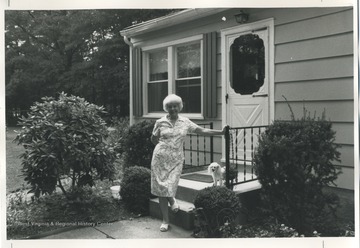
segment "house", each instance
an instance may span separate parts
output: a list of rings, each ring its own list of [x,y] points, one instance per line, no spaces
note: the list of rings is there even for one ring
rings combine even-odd
[[[354,191],[354,60],[353,7],[302,8],[270,8],[224,9],[220,8],[188,9],[129,27],[120,32],[131,49],[130,102],[130,113],[131,123],[146,119],[156,119],[164,115],[161,102],[168,93],[175,93],[181,96],[184,102],[183,114],[196,122],[212,122],[218,130],[227,123],[231,127],[245,127],[268,125],[274,120],[290,120],[291,116],[290,105],[296,116],[302,117],[304,105],[311,113],[321,114],[325,109],[326,116],[333,124],[333,128],[336,132],[336,143],[340,144],[341,160],[338,164],[343,170],[337,181],[338,188]],[[214,136],[214,160],[223,161],[225,155],[223,138]]]

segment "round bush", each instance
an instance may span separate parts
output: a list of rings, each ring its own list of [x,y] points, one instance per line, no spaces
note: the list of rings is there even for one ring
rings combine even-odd
[[[194,203],[196,209],[198,221],[200,226],[198,227],[205,231],[205,236],[214,237],[219,236],[219,227],[226,223],[226,222],[230,223],[234,221],[240,212],[241,208],[240,200],[233,191],[228,189],[225,187],[209,187],[200,191],[196,197]]]
[[[145,121],[139,122],[133,125],[129,128],[127,133],[124,138],[122,145],[125,153],[124,159],[126,167],[136,166],[140,166],[144,167],[149,168],[151,167],[151,163],[152,155],[154,149],[154,145],[151,141],[150,137],[154,126],[155,121],[149,121]]]
[[[133,166],[135,167],[126,168],[124,172],[123,178],[121,184],[120,194],[125,204],[126,208],[136,213],[144,214],[148,214],[149,208],[149,200],[151,197],[151,173],[150,169],[138,166]]]
[[[42,98],[42,102],[36,102],[31,108],[27,117],[22,117],[19,124],[23,126],[22,130],[18,134],[15,140],[18,144],[22,144],[26,150],[21,156],[25,180],[31,185],[31,189],[37,197],[42,194],[50,194],[55,191],[57,185],[66,196],[66,186],[61,184],[61,179],[69,177],[72,181],[71,190],[76,192],[80,188],[86,186],[93,186],[96,180],[113,179],[114,171],[114,162],[116,158],[116,154],[113,147],[105,142],[108,135],[107,127],[105,122],[101,116],[106,113],[104,108],[90,103],[84,99],[76,96],[69,96],[62,92],[57,99],[50,97],[46,97]]]

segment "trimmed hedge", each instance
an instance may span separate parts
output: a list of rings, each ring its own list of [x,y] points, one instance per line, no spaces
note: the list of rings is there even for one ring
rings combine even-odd
[[[150,169],[138,166],[127,168],[125,169],[123,178],[121,182],[120,196],[121,196],[124,202],[127,209],[135,213],[144,214],[144,215],[148,214],[149,208],[149,200],[151,197],[151,173]]]
[[[288,122],[276,121],[259,137],[259,144],[255,154],[255,169],[259,180],[262,186],[261,196],[268,211],[280,221],[294,228],[301,233],[311,235],[314,230],[318,230],[332,216],[338,203],[337,195],[325,193],[323,190],[324,186],[333,185],[340,172],[339,168],[332,163],[339,160],[340,153],[337,150],[339,146],[334,143],[335,137],[335,133],[332,129],[331,123],[323,118],[316,119],[308,117],[297,120],[293,120]]]
[[[225,187],[216,186],[214,187],[209,187],[202,190],[199,193],[196,197],[194,203],[196,210],[196,214],[198,221],[197,231],[202,233],[205,237],[217,237],[220,235],[219,228],[225,223],[234,222],[236,218],[240,212],[241,208],[240,200],[233,191],[228,189]]]

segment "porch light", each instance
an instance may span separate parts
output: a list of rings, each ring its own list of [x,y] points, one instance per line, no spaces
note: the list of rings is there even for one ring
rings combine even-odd
[[[236,21],[236,22],[240,24],[245,23],[247,22],[249,18],[249,14],[246,13],[241,10],[240,9],[240,13],[235,15],[234,14]]]

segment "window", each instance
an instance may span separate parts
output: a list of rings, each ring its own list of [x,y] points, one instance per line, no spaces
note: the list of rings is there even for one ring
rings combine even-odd
[[[183,100],[184,105],[183,112],[188,113],[201,113],[201,60],[200,43],[193,44],[182,46],[177,47],[176,52],[176,92]]]
[[[173,93],[178,95],[183,99],[184,107],[182,113],[202,115],[202,41],[198,39],[178,44],[171,44],[165,47],[152,49],[146,49],[144,52],[144,64],[146,69],[145,78],[145,104],[145,114],[151,114],[163,112],[162,102],[166,95]]]
[[[162,99],[164,99],[168,93],[168,68],[167,49],[163,49],[155,51],[148,53],[149,67],[149,71],[148,69],[149,74],[148,76],[149,80],[147,89],[148,91],[148,112],[155,112],[162,111]]]
[[[264,83],[265,73],[265,53],[264,42],[258,35],[254,34],[246,34],[248,35],[243,35],[237,38],[231,46],[230,51],[230,71],[231,69],[230,78],[230,84],[236,93],[243,95],[248,95],[257,92]]]

